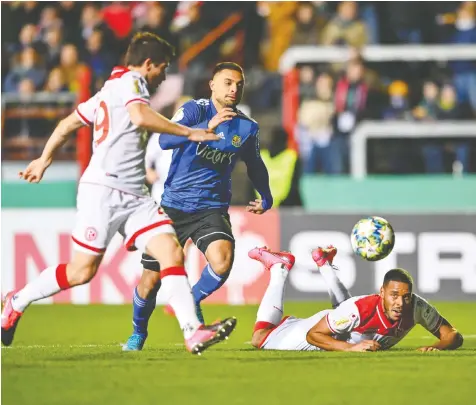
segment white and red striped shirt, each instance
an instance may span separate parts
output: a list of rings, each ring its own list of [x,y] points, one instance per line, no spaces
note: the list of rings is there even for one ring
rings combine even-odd
[[[412,303],[402,315],[399,321],[393,323],[386,317],[382,304],[382,298],[378,295],[371,295],[354,297],[347,300],[338,307],[327,314],[326,319],[329,329],[338,337],[345,335],[350,334],[350,338],[345,339],[350,343],[358,343],[363,340],[374,340],[380,343],[382,349],[387,349],[393,346],[403,339],[416,324],[420,324],[427,330],[432,333],[436,332],[441,325],[443,319],[436,309],[424,299],[416,294],[412,294]]]
[[[115,67],[102,89],[87,101],[79,104],[75,112],[78,117],[84,124],[93,126],[93,153],[89,164],[80,181],[84,183],[91,183],[104,185],[135,194],[141,195],[146,194],[147,190],[144,185],[145,179],[144,160],[148,137],[147,131],[133,124],[128,113],[127,106],[136,103],[142,103],[149,104],[149,93],[146,80],[137,72],[131,71],[124,67]]]

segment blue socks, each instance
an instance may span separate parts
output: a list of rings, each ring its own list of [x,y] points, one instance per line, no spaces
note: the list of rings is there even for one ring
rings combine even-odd
[[[147,335],[148,322],[154,310],[156,305],[156,301],[157,291],[150,296],[147,300],[141,298],[138,294],[137,287],[134,291],[133,302],[133,326],[134,334]]]
[[[193,286],[192,291],[193,296],[196,304],[198,304],[204,299],[215,291],[219,289],[225,282],[229,276],[229,272],[222,276],[217,275],[212,269],[208,263],[203,270],[200,278],[197,283]]]
[[[215,291],[219,289],[226,281],[229,275],[229,272],[222,276],[217,275],[212,269],[208,263],[203,270],[200,278],[192,289],[192,292],[197,310],[197,315],[203,324],[203,316],[201,313],[200,302]],[[133,301],[133,333],[145,336],[147,336],[147,332],[149,320],[155,308],[156,304],[157,291],[151,293],[149,299],[144,299],[139,296],[136,289],[134,290]]]

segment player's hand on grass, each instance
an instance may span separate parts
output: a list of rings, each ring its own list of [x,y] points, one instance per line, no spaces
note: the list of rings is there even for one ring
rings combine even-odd
[[[27,166],[24,172],[19,172],[19,177],[31,183],[39,183],[43,177],[44,173],[51,163],[51,161],[46,161],[41,158],[34,160]]]
[[[211,119],[208,124],[208,128],[213,131],[220,124],[226,121],[233,119],[237,114],[232,108],[224,108]]]
[[[220,139],[213,131],[205,129],[190,129],[190,134],[188,137],[189,140],[195,142],[215,141]]]
[[[425,347],[421,347],[417,349],[417,351],[422,352],[429,352],[434,351],[438,351],[440,350],[436,348],[431,346],[427,346]]]
[[[260,215],[264,213],[266,211],[263,207],[263,201],[260,199],[255,199],[254,201],[250,201],[248,206],[246,207],[246,211],[256,214]]]
[[[377,342],[373,340],[364,340],[352,346],[349,350],[350,351],[361,352],[372,351],[376,351],[380,349],[380,344]]]

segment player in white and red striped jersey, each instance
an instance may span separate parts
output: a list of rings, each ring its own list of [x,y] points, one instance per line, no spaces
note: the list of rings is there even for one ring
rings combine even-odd
[[[295,262],[294,256],[286,252],[272,252],[266,248],[255,248],[248,253],[250,257],[261,262],[271,273],[270,282],[258,310],[252,341],[253,346],[260,349],[310,351],[372,351],[389,349],[403,339],[415,325],[419,324],[439,339],[434,345],[419,348],[420,351],[449,350],[462,346],[463,338],[437,310],[423,298],[412,292],[413,281],[411,275],[403,269],[393,269],[387,272],[379,294],[351,297],[349,292],[336,275],[332,262],[337,252],[336,248],[330,246],[326,249],[318,248],[312,252],[312,256],[328,286],[333,309],[321,311],[306,319],[302,319],[291,316],[282,317],[284,308],[283,297],[287,277]]]
[[[191,353],[199,354],[208,347],[228,337],[235,327],[236,320],[231,318],[210,326],[203,326],[196,316],[194,303],[184,266],[183,252],[176,237],[172,222],[150,196],[145,185],[145,169],[144,160],[149,132],[164,132],[186,137],[192,141],[210,141],[219,139],[212,131],[195,128],[189,128],[170,121],[149,107],[149,89],[155,89],[166,77],[166,70],[174,53],[173,46],[151,33],[139,33],[132,39],[126,54],[126,67],[116,67],[102,89],[92,98],[78,106],[76,111],[60,122],[49,139],[40,158],[33,161],[20,176],[28,182],[38,183],[51,163],[55,152],[65,143],[73,132],[85,125],[93,125],[93,152],[89,165],[81,178],[78,191],[76,224],[72,236],[75,252],[72,262],[49,267],[21,290],[7,294],[2,314],[2,343],[8,346],[12,343],[15,331],[22,314],[31,303],[69,288],[89,282],[95,275],[108,245],[117,231],[122,235],[129,250],[139,249],[152,255],[160,264],[162,270],[154,281],[161,287],[178,317],[179,323],[184,333],[186,347]],[[144,303],[146,298],[138,294],[134,299]]]

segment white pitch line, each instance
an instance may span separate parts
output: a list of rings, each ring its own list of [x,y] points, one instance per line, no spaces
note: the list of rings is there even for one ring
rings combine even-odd
[[[59,344],[55,345],[20,345],[14,346],[2,347],[2,349],[38,349],[61,348],[95,348],[116,347],[120,347],[121,345],[122,344],[106,345],[91,344],[83,345],[62,345]]]
[[[72,345],[63,345],[59,344],[47,345],[23,345],[7,346],[9,347],[2,346],[2,350],[5,349],[43,349],[66,348],[112,348],[121,347],[126,343],[119,343],[115,344],[104,344],[106,345],[98,344],[94,344]],[[170,345],[177,346],[184,346],[184,343],[170,343]]]
[[[25,345],[2,347],[2,350],[9,349],[43,349],[66,348],[111,348],[122,347],[124,343],[119,343],[117,344],[111,344],[107,345],[95,344],[71,345],[62,345],[58,344],[54,345]],[[402,340],[411,340],[432,339],[436,339],[435,337],[429,336],[422,336],[418,337],[407,337]],[[463,335],[463,339],[476,339],[476,334],[471,334],[469,335]],[[170,343],[170,345],[177,346],[183,346],[183,343]],[[251,341],[248,341],[242,344],[251,345]]]
[[[436,337],[432,336],[423,336],[419,337],[407,337],[402,340],[406,340],[413,339],[411,340],[429,339],[437,339]],[[476,339],[476,334],[472,335],[463,335],[463,338],[466,339]]]

